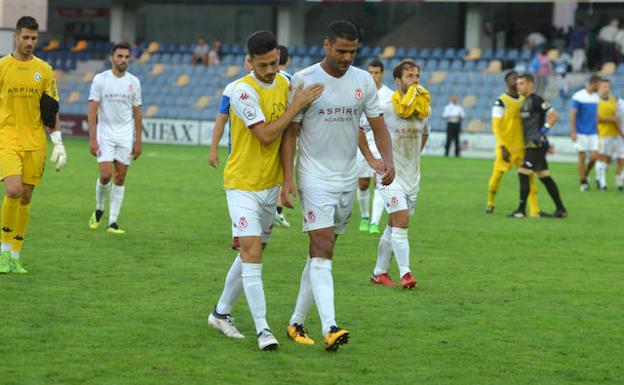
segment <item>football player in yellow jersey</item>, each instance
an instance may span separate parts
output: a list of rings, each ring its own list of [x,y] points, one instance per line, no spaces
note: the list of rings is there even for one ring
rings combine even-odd
[[[611,95],[611,82],[607,79],[602,79],[599,85],[598,92],[599,97],[598,110],[598,136],[599,142],[598,159],[596,163],[596,183],[599,190],[607,190],[606,175],[609,166],[614,156],[618,157],[618,164],[621,164],[624,157],[624,150],[620,144],[620,123],[617,114],[618,105],[616,97]],[[616,184],[619,188],[622,184],[621,167],[616,170]]]
[[[221,298],[208,318],[208,323],[231,338],[245,338],[236,328],[230,312],[241,291],[244,290],[256,329],[259,350],[275,350],[279,343],[273,335],[266,320],[266,307],[261,276],[262,270],[262,252],[270,238],[274,220],[279,188],[283,181],[283,169],[279,154],[282,134],[297,113],[319,97],[323,90],[321,85],[312,85],[304,89],[300,86],[296,91],[295,99],[287,109],[288,80],[282,76],[278,76],[279,52],[275,36],[269,31],[257,31],[248,38],[247,47],[253,72],[240,79],[232,90],[230,112],[232,148],[224,171],[224,183],[229,211],[232,222],[233,236],[239,237],[240,251],[227,274]]]
[[[4,198],[1,211],[1,234],[0,273],[27,273],[20,263],[20,252],[26,233],[30,212],[30,204],[35,186],[39,184],[43,174],[47,149],[45,126],[51,128],[51,137],[54,147],[51,158],[56,164],[56,171],[62,169],[66,161],[66,155],[59,130],[60,122],[58,115],[58,95],[54,73],[47,63],[33,55],[38,36],[38,25],[35,19],[26,15],[18,20],[14,34],[15,49],[13,53],[0,58],[0,178],[4,185]]]
[[[492,127],[496,142],[496,155],[492,173],[488,186],[488,197],[485,212],[489,214],[494,213],[496,194],[499,188],[502,176],[514,166],[518,168],[523,163],[525,148],[520,111],[522,103],[522,97],[517,93],[516,83],[518,75],[515,71],[510,71],[505,77],[507,91],[499,96],[492,109]],[[537,188],[534,177],[530,176],[530,192],[528,200],[530,207],[530,217],[537,217],[541,215],[537,200]]]

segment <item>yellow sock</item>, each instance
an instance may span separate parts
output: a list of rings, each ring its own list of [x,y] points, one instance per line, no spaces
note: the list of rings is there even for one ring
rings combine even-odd
[[[529,210],[529,214],[531,217],[535,217],[539,215],[540,210],[537,197],[537,189],[536,176],[533,174],[529,176],[530,190],[528,197]]]
[[[15,234],[16,227],[17,223],[18,212],[20,203],[20,199],[12,199],[5,196],[2,204],[1,213],[1,220],[0,218],[2,232],[1,239],[2,243],[12,243],[12,239]]]
[[[30,204],[25,205],[20,203],[19,207],[18,212],[17,224],[15,228],[15,234],[12,240],[12,251],[21,251],[22,245],[24,241],[29,220],[30,214]]]
[[[496,194],[499,188],[501,181],[504,172],[498,170],[494,170],[490,178],[488,186],[488,195],[487,206],[495,207]]]

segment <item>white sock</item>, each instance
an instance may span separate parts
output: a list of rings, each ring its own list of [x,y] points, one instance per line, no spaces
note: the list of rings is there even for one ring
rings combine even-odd
[[[370,213],[370,195],[368,189],[366,190],[360,190],[358,187],[357,192],[357,196],[360,210],[361,218],[364,219],[369,219]]]
[[[408,237],[408,229],[393,227],[391,238],[392,248],[397,261],[400,272],[401,279],[406,273],[410,272],[409,263],[409,259],[410,247]]]
[[[381,236],[379,240],[378,247],[378,256],[376,264],[374,270],[373,275],[379,275],[387,272],[389,267],[392,256],[392,252],[391,235],[394,228],[387,226]]]
[[[11,250],[11,257],[14,259],[19,260],[20,258],[20,251]]]
[[[225,280],[224,288],[218,303],[215,308],[217,313],[222,314],[230,314],[234,305],[240,294],[243,288],[241,260],[240,259],[240,253],[236,257],[227,274]]]
[[[104,185],[100,181],[99,177],[96,182],[96,210],[104,211],[105,208],[106,198],[109,194],[113,183],[109,181],[109,183]]]
[[[620,173],[618,176],[616,173],[615,178],[615,182],[618,187],[624,186],[624,173]]]
[[[1,252],[10,251],[12,251],[12,244],[7,242],[8,243],[1,243]]]
[[[322,325],[322,333],[326,334],[332,326],[336,325],[334,303],[334,293],[332,271],[332,260],[324,258],[311,258],[310,267],[310,280],[315,301]]]
[[[295,309],[289,322],[290,325],[296,324],[304,324],[306,318],[310,308],[314,300],[310,279],[310,261],[312,260],[308,257],[301,276],[299,292],[298,293]]]
[[[607,186],[606,177],[608,171],[609,165],[608,163],[604,162],[602,162],[602,169],[599,182],[602,187],[606,187]]]
[[[597,180],[602,187],[601,181],[605,172],[604,165],[605,167],[605,163],[603,161],[599,160],[595,163],[596,174],[595,172],[595,174],[596,182]]]
[[[110,201],[109,220],[109,224],[116,223],[119,215],[123,200],[125,190],[125,186],[121,186],[113,185],[110,192]]]
[[[372,224],[379,225],[384,209],[384,204],[383,199],[380,192],[375,188],[373,195],[372,214],[370,223]]]
[[[256,332],[258,333],[264,329],[268,329],[269,327],[266,318],[266,306],[262,280],[262,263],[241,263],[242,267],[242,277],[243,287],[251,314],[256,328]]]

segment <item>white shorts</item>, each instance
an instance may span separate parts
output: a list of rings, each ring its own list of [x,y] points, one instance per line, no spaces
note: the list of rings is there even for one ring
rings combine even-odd
[[[411,194],[407,194],[403,189],[390,186],[380,186],[378,190],[383,200],[386,209],[389,214],[405,210],[407,210],[409,215],[413,215],[415,208],[417,196],[417,193]]]
[[[335,227],[335,234],[343,234],[349,221],[356,193],[354,189],[348,192],[331,192],[318,188],[302,188],[299,190],[303,220],[303,231],[307,232],[320,229]]]
[[[227,189],[226,194],[228,209],[232,222],[232,237],[260,236],[263,243],[267,243],[270,239],[275,219],[274,218],[280,186],[279,185],[269,189],[258,191],[248,191],[232,189]]]
[[[105,162],[110,162],[117,161],[125,165],[130,165],[132,158],[132,153],[133,141],[132,138],[128,140],[102,139],[98,139],[99,150],[97,158],[98,163]]]
[[[587,152],[598,151],[599,146],[598,143],[598,134],[589,135],[581,134],[577,134],[577,141],[573,144],[578,152]]]
[[[610,136],[608,137],[603,137],[599,138],[599,153],[606,156],[610,158],[615,157],[619,159],[624,159],[624,139],[620,136]]]

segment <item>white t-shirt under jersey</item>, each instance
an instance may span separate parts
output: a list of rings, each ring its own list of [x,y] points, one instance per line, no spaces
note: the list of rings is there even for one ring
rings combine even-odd
[[[375,83],[369,72],[351,66],[341,78],[331,77],[318,63],[296,73],[291,80],[291,90],[296,90],[301,83],[307,86],[317,83],[323,84],[325,88],[321,96],[292,120],[300,123],[299,142],[300,156],[298,164],[298,179],[300,187],[313,186],[327,191],[340,192],[354,190],[358,178],[356,158],[361,113],[369,117],[379,117],[381,113]],[[289,102],[293,94],[289,93]]]
[[[360,127],[365,131],[367,140],[369,147],[374,155],[379,155],[374,139],[374,134],[370,127],[367,117],[363,113],[360,120]],[[391,101],[392,96],[393,92],[390,88],[382,84],[381,88],[377,90],[380,106],[382,109],[386,102]]]
[[[135,76],[127,72],[121,77],[116,77],[110,69],[95,76],[90,89],[89,101],[99,102],[97,129],[97,136],[98,140],[104,139],[109,140],[132,141],[134,129],[133,108],[142,104],[141,93],[141,87],[139,79]]]
[[[384,120],[391,136],[392,144],[393,159],[395,167],[395,180],[387,187],[391,189],[399,189],[407,194],[412,195],[418,192],[420,176],[419,164],[421,151],[422,137],[423,134],[429,134],[430,127],[428,118],[422,119],[412,118],[404,119],[398,116],[395,111],[391,99],[383,105]]]

